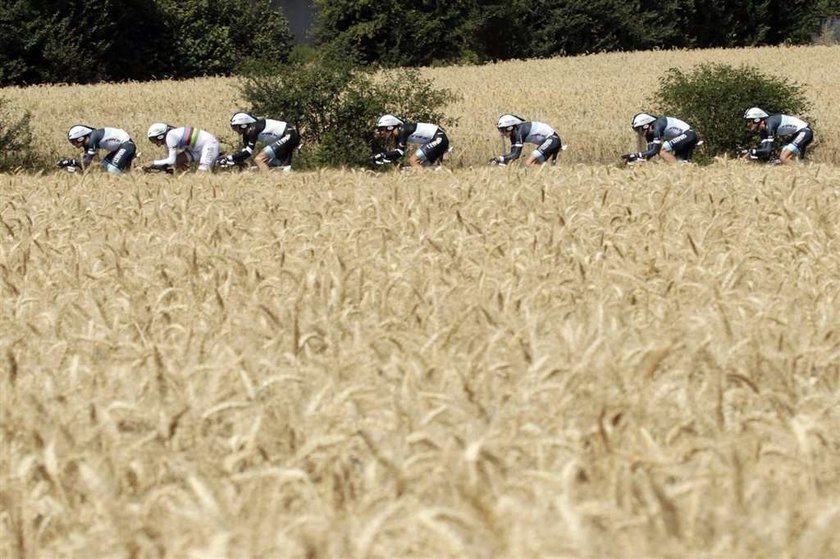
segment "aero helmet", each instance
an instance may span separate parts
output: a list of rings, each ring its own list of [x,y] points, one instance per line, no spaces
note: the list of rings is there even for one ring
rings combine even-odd
[[[395,127],[403,125],[404,121],[395,116],[391,114],[386,114],[379,117],[376,126],[379,129],[384,129],[391,130]]]
[[[497,122],[497,129],[509,129],[515,126],[517,126],[525,122],[525,120],[517,115],[509,114],[505,114],[500,116]]]
[[[245,112],[237,112],[230,118],[230,124],[232,128],[238,127],[245,128],[249,125],[257,122],[257,118],[253,115],[249,113]]]
[[[157,122],[159,123],[153,123],[149,128],[146,136],[150,139],[163,139],[163,137],[172,127],[167,124]]]
[[[758,122],[770,116],[769,114],[762,109],[757,107],[753,107],[746,110],[743,116],[744,119],[749,120],[753,120],[754,122]]]
[[[656,121],[656,117],[647,113],[637,113],[633,118],[631,122],[631,128],[635,129],[646,126]]]
[[[78,140],[87,136],[95,130],[93,128],[85,125],[73,125],[68,131],[68,139],[71,143],[75,143]]]

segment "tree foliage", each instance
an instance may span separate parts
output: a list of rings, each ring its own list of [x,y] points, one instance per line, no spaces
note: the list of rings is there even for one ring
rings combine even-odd
[[[314,0],[317,10],[315,33],[321,43],[326,43],[352,53],[365,63],[380,62],[390,65],[411,65],[426,64],[436,60],[449,60],[458,58],[462,49],[468,41],[464,34],[469,23],[463,16],[470,13],[476,3],[472,0],[449,0],[445,2],[426,0],[407,2],[400,0]]]
[[[246,61],[265,60],[276,62],[285,61],[291,48],[291,37],[286,19],[278,12],[270,9],[267,0],[252,2],[245,0],[156,0],[174,37],[167,44],[173,55],[170,72],[179,77],[230,74]]]
[[[815,36],[826,16],[840,14],[840,0],[662,0],[655,2],[640,0],[452,0],[445,2],[430,0],[313,0],[318,9],[315,33],[320,43],[339,47],[357,55],[365,62],[389,65],[426,65],[435,63],[534,57],[604,51],[671,48],[725,47],[808,42]]]
[[[691,124],[703,141],[705,158],[732,152],[755,141],[746,128],[742,116],[747,108],[755,106],[761,107],[770,114],[783,113],[800,116],[814,125],[807,113],[811,106],[804,94],[802,87],[783,78],[764,74],[750,66],[733,67],[725,64],[702,64],[687,72],[672,68],[661,79],[656,99],[652,101],[661,113],[674,116]]]
[[[363,62],[392,66],[412,66],[624,50],[663,48],[728,47],[813,41],[827,17],[840,15],[840,0],[554,0],[311,0],[318,10],[314,32],[320,44],[351,53]],[[85,83],[234,73],[245,62],[258,58],[279,62],[287,59],[292,39],[286,19],[265,0],[0,0],[0,86],[55,82]]]
[[[430,81],[421,77],[416,70],[405,69],[384,74],[375,74],[371,69],[359,66],[354,60],[333,54],[322,53],[315,61],[289,64],[267,71],[250,75],[243,83],[243,95],[255,113],[290,122],[296,125],[301,133],[305,150],[301,163],[322,166],[359,166],[366,163],[370,154],[381,149],[372,133],[377,116],[387,112],[394,113],[410,121],[424,121],[444,124],[448,122],[441,109],[454,98],[449,91],[435,88]]]
[[[0,86],[57,82],[88,83],[105,80],[116,81],[233,73],[242,63],[255,58],[266,58],[276,61],[284,61],[290,48],[291,38],[287,21],[280,13],[270,8],[268,0],[107,0],[68,2],[64,0],[0,0]]]

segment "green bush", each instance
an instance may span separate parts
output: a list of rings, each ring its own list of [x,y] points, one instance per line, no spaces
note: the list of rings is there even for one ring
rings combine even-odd
[[[20,114],[11,107],[7,100],[0,98],[0,173],[20,168],[26,168],[34,166],[37,161],[32,145],[32,136],[30,128],[30,114],[27,112]]]
[[[442,112],[442,107],[455,98],[449,91],[435,88],[431,82],[421,77],[417,70],[405,69],[377,74],[367,67],[361,67],[356,62],[325,48],[313,62],[287,64],[259,74],[252,74],[243,81],[242,92],[254,113],[295,123],[303,139],[303,151],[299,166],[360,166],[366,164],[371,153],[381,148],[372,132],[377,116],[389,111],[411,121],[424,121],[445,124],[451,123]]]
[[[779,77],[766,75],[751,66],[734,67],[722,64],[702,64],[687,72],[672,68],[661,79],[656,98],[651,101],[659,112],[685,120],[693,127],[704,142],[704,147],[698,155],[699,162],[708,161],[713,156],[734,152],[737,148],[755,143],[756,139],[746,128],[743,114],[748,107],[759,106],[770,114],[783,113],[799,116],[814,125],[807,113],[811,106],[804,94],[802,86]]]
[[[297,64],[303,64],[316,61],[318,52],[317,48],[310,45],[300,44],[292,47],[288,57],[289,62]]]

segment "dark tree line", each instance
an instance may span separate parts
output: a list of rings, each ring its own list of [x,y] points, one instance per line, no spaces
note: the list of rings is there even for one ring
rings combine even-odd
[[[810,42],[828,17],[840,15],[840,0],[326,0],[309,0],[317,9],[314,33],[319,45],[355,55],[362,62],[396,66],[485,61],[619,50],[745,46]],[[292,41],[287,20],[273,4],[285,4],[280,0],[0,0],[0,86],[56,82],[85,83],[234,73],[255,58],[277,63],[287,61]]]
[[[103,81],[143,80],[168,77],[183,78],[202,75],[229,74],[249,60],[263,58],[276,62],[285,60],[290,49],[291,37],[286,19],[264,0],[0,0],[0,86],[57,82],[88,83]]]
[[[313,0],[318,9],[315,33],[319,42],[354,52],[365,62],[389,65],[427,65],[439,62],[469,62],[621,50],[752,46],[788,43],[797,44],[811,41],[827,17],[840,14],[840,0],[449,0],[442,2],[435,0]]]

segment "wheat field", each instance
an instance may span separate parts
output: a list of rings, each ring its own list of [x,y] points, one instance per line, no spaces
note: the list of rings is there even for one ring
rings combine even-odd
[[[0,175],[0,364],[0,557],[228,558],[625,558],[828,558],[840,556],[840,167],[836,166],[837,47],[599,55],[426,71],[438,82],[463,93],[451,112],[461,120],[450,132],[456,149],[450,170],[421,174],[354,171],[114,177],[101,174]],[[822,136],[812,164],[787,169],[720,160],[709,167],[649,165],[625,169],[611,163],[633,143],[626,125],[666,67],[705,61],[751,62],[809,84]],[[187,82],[11,89],[0,93],[34,112],[34,125],[45,148],[57,156],[68,154],[64,131],[75,121],[122,126],[140,137],[153,119],[223,130],[239,100],[232,80],[206,79]],[[569,148],[557,167],[535,171],[477,166],[500,148],[493,124],[508,109],[556,124]],[[144,160],[154,149],[141,139]]]
[[[500,113],[514,112],[528,119],[545,121],[554,126],[570,149],[561,156],[564,163],[613,164],[620,154],[636,147],[629,124],[634,113],[651,109],[659,79],[671,68],[688,69],[702,62],[751,65],[766,73],[787,78],[804,86],[806,97],[812,102],[816,128],[812,161],[840,164],[840,112],[837,108],[840,79],[840,46],[811,46],[602,54],[570,58],[505,62],[483,66],[428,69],[423,72],[438,86],[450,89],[461,98],[445,110],[458,124],[447,128],[454,149],[450,164],[454,168],[480,166],[503,149],[495,125]],[[229,129],[229,116],[238,109],[248,108],[240,96],[238,81],[226,78],[206,78],[194,80],[84,86],[51,86],[0,89],[0,96],[33,113],[33,129],[40,149],[55,159],[73,154],[65,135],[68,128],[77,123],[125,128],[137,142],[143,160],[161,157],[161,151],[144,138],[151,122],[162,121],[174,126],[187,125],[203,128],[218,136],[227,151],[239,146],[240,139]]]

